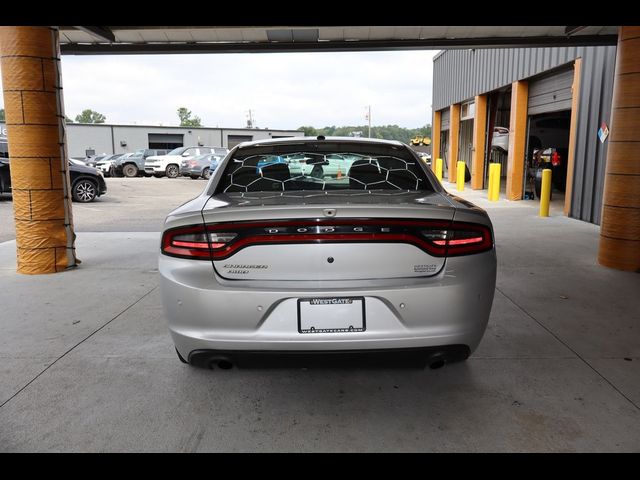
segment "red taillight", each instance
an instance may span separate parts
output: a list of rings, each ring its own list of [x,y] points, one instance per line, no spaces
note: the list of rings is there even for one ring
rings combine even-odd
[[[485,252],[493,247],[493,243],[490,229],[484,225],[453,222],[450,228],[439,232],[439,239],[432,239],[432,242],[438,246],[446,248],[445,256],[454,256]],[[433,235],[431,232],[423,232],[424,236]]]
[[[207,232],[203,226],[190,226],[186,227],[180,227],[166,231],[163,236],[162,243],[162,252],[168,255],[187,258],[210,259],[213,252],[224,247],[236,237],[237,233],[219,232]]]
[[[312,219],[308,220],[211,224],[206,226],[188,226],[169,230],[164,233],[162,243],[162,252],[167,255],[188,258],[221,260],[231,256],[243,248],[256,245],[276,244],[325,243],[342,243],[346,242],[363,243],[375,242],[384,243],[405,243],[413,245],[433,256],[439,257],[464,255],[483,252],[493,248],[493,241],[490,228],[477,224],[431,220],[371,219]]]
[[[555,151],[552,153],[551,160],[552,165],[556,167],[560,165],[561,161],[561,156],[556,152],[558,151]]]

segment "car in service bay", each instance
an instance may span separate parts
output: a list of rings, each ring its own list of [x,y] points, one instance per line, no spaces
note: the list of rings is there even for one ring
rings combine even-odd
[[[159,254],[160,287],[164,311],[179,358],[186,363],[209,368],[268,364],[269,360],[334,364],[354,358],[383,365],[401,359],[436,368],[450,362],[464,360],[475,350],[484,335],[493,300],[496,277],[496,256],[492,223],[484,210],[445,191],[434,175],[408,146],[399,142],[346,137],[304,137],[250,142],[237,145],[222,162],[201,195],[172,211],[165,220]],[[325,164],[328,158],[348,158],[348,170],[339,176],[318,178],[305,169],[290,170],[287,160],[305,158],[308,165]],[[285,161],[270,162],[275,155]]]

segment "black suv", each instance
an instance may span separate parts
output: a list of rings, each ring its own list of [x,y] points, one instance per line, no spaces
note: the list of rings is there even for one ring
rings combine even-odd
[[[102,174],[97,169],[85,165],[79,161],[69,161],[69,168],[72,196],[75,201],[84,203],[93,201],[96,198],[106,193],[107,189],[106,183]],[[6,137],[0,137],[0,194],[11,192],[10,163],[8,156]]]

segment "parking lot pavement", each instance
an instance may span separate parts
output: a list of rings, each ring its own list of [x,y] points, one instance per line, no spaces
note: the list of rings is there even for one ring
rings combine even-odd
[[[541,220],[532,206],[519,202],[487,206],[494,223],[499,266],[496,296],[488,328],[480,347],[469,360],[437,370],[397,369],[329,369],[201,370],[178,362],[162,313],[157,271],[158,232],[91,232],[78,228],[77,250],[83,262],[76,270],[54,275],[26,276],[15,274],[15,242],[0,243],[0,297],[3,331],[0,340],[0,451],[571,451],[640,451],[640,329],[637,324],[640,284],[639,275],[605,268],[596,264],[599,227],[557,215]],[[185,189],[197,181],[181,180]],[[132,224],[113,222],[113,229]],[[148,212],[156,208],[141,200]]]
[[[174,179],[147,177],[149,178],[106,178],[107,193],[93,202],[84,204],[73,201],[73,210],[74,224],[76,232],[91,231],[120,231],[137,232],[160,231],[167,213],[188,200],[197,196],[204,190],[207,182],[201,179],[193,180],[188,177],[181,177]],[[15,239],[15,230],[11,194],[0,194],[0,242]]]

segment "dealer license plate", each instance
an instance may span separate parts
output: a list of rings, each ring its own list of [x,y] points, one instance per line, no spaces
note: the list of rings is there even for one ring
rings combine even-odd
[[[330,298],[308,298],[298,299],[298,332],[303,333],[342,333],[363,332],[366,328],[364,297],[332,297]]]

